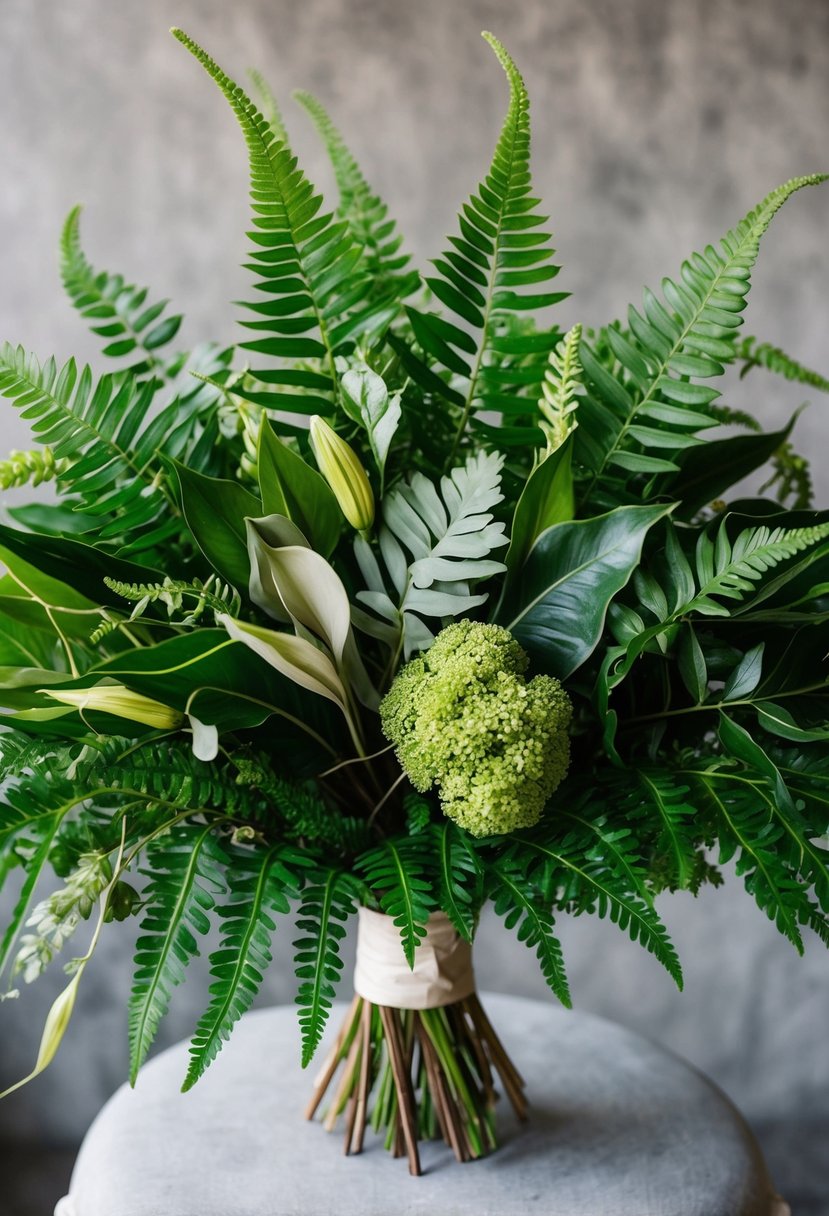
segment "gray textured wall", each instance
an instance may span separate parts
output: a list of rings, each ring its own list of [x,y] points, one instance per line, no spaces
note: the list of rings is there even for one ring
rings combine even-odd
[[[722,233],[776,183],[829,162],[829,7],[824,0],[654,0],[498,3],[494,0],[315,0],[180,0],[72,0],[3,0],[0,57],[0,225],[0,334],[43,353],[92,355],[95,349],[57,291],[55,244],[61,220],[72,203],[84,201],[86,245],[93,260],[148,283],[186,309],[188,340],[231,335],[247,211],[244,150],[237,129],[215,90],[165,30],[175,21],[199,38],[233,74],[255,62],[281,92],[297,148],[310,175],[324,185],[329,178],[304,116],[287,102],[292,87],[309,87],[331,106],[370,178],[387,197],[420,261],[436,253],[459,204],[484,170],[505,106],[505,84],[478,31],[490,27],[505,41],[526,73],[534,104],[536,180],[552,215],[570,301],[561,307],[565,321],[597,322],[618,314],[642,286],[676,270],[681,257]],[[801,961],[732,880],[724,891],[665,900],[664,914],[684,957],[688,985],[680,997],[654,962],[609,925],[580,922],[562,928],[577,1005],[622,1020],[681,1052],[717,1079],[756,1122],[825,1125],[829,1115],[829,1051],[826,1040],[829,964],[816,940]],[[89,973],[62,1054],[47,1075],[0,1108],[0,1136],[75,1139],[123,1073],[130,933],[114,930]],[[768,235],[755,282],[748,329],[826,370],[829,193],[811,190],[790,202]],[[0,1082],[18,1075],[34,1056],[40,1023],[58,982],[47,977],[21,1001],[0,1006]],[[487,922],[478,956],[480,979],[495,988],[542,994],[533,959]],[[728,397],[772,423],[800,402],[803,394],[784,383],[757,381]],[[206,985],[196,982],[177,998],[165,1033],[168,1040],[189,1031]],[[814,456],[827,447],[827,405],[817,399],[800,424],[800,442]],[[265,996],[290,1000],[289,934],[284,932]],[[4,448],[25,444],[25,429],[9,410],[0,423]],[[829,495],[825,461],[815,476],[824,501]]]

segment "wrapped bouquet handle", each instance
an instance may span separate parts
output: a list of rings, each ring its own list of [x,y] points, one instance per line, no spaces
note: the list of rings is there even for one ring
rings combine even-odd
[[[357,953],[353,986],[357,995],[374,1004],[400,1009],[422,1010],[439,1008],[459,1001],[474,993],[475,987],[471,945],[460,936],[445,913],[436,913],[430,916],[423,939],[416,951],[414,967],[410,969],[401,949],[399,930],[390,916],[362,907],[359,911]]]
[[[421,1174],[418,1139],[443,1137],[460,1163],[481,1157],[496,1147],[494,1108],[497,1096],[496,1075],[520,1120],[527,1118],[523,1081],[508,1056],[476,996],[471,945],[458,934],[448,917],[441,911],[430,916],[410,968],[402,950],[399,930],[392,917],[361,907],[359,914],[354,998],[319,1075],[305,1115],[313,1119],[329,1089],[332,1093],[322,1119],[327,1130],[334,1130],[341,1115],[345,1115],[345,1154],[361,1152],[367,1124],[384,1133],[386,1147],[396,1156],[406,1153],[411,1174]]]

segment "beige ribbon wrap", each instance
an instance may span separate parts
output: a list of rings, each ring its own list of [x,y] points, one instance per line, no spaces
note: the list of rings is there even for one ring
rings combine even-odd
[[[426,934],[415,951],[414,968],[410,969],[401,947],[400,932],[392,917],[360,906],[354,984],[356,993],[373,1004],[402,1009],[430,1009],[450,1004],[470,995],[475,989],[470,944],[460,937],[448,917],[442,911],[431,915],[426,926]]]

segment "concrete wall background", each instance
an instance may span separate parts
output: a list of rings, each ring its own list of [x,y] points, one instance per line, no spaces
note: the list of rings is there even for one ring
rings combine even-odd
[[[534,103],[536,184],[551,213],[564,270],[559,281],[575,295],[560,308],[564,321],[598,322],[619,314],[645,283],[676,272],[682,256],[716,238],[778,182],[829,163],[829,8],[823,0],[627,0],[583,0],[578,6],[535,0],[509,6],[493,0],[321,0],[303,5],[280,0],[73,0],[0,0],[0,165],[0,334],[45,354],[94,356],[96,347],[60,296],[55,252],[60,223],[72,203],[85,202],[85,244],[92,259],[172,297],[188,315],[184,341],[232,335],[247,214],[244,148],[233,120],[211,83],[165,31],[172,22],[186,27],[238,78],[251,62],[265,72],[282,98],[297,150],[311,177],[325,186],[330,180],[306,118],[288,99],[292,87],[310,87],[330,107],[373,183],[388,199],[420,263],[437,252],[461,202],[485,169],[507,96],[500,71],[477,32],[489,27],[505,41],[525,73]],[[715,1078],[755,1121],[825,1126],[829,1111],[829,1051],[826,1040],[829,962],[815,939],[801,961],[732,880],[724,891],[667,900],[663,910],[686,965],[686,993],[680,997],[655,963],[609,925],[574,921],[562,927],[577,1006],[621,1020],[681,1052]],[[0,1107],[0,1138],[74,1141],[124,1074],[130,932],[111,932],[87,977],[62,1054],[46,1076]],[[829,195],[824,188],[796,196],[771,227],[756,276],[747,328],[826,371]],[[46,977],[20,1001],[0,1006],[0,1086],[28,1069],[58,977]],[[484,986],[541,995],[533,958],[487,922],[477,962]],[[726,398],[778,423],[805,395],[784,382],[751,379]],[[829,497],[826,451],[829,403],[817,399],[800,423],[799,444],[812,455],[823,502]],[[196,965],[192,985],[178,995],[162,1041],[190,1031],[207,989]],[[291,1000],[290,934],[284,930],[263,999]],[[9,409],[0,420],[1,447],[27,446],[25,427]]]

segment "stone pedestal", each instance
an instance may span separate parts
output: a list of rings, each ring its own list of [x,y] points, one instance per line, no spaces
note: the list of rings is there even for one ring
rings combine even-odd
[[[295,1010],[285,1007],[247,1014],[217,1061],[194,1090],[184,1096],[178,1091],[186,1070],[187,1044],[178,1044],[147,1065],[134,1092],[123,1086],[103,1109],[85,1139],[74,1172],[69,1196],[58,1205],[56,1216],[465,1216],[770,1216],[787,1216],[788,1207],[776,1198],[759,1149],[742,1118],[721,1092],[687,1064],[633,1033],[601,1019],[567,1012],[543,1002],[491,995],[483,998],[488,1012],[527,1085],[532,1121],[519,1128],[504,1101],[498,1115],[502,1147],[489,1158],[459,1167],[444,1144],[423,1145],[424,1178],[410,1179],[404,1162],[392,1159],[369,1133],[362,1157],[344,1158],[341,1138],[301,1119],[313,1077],[300,1069]]]

